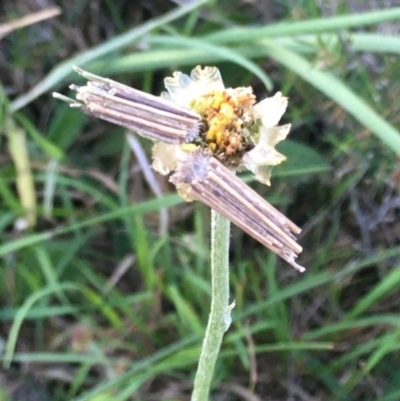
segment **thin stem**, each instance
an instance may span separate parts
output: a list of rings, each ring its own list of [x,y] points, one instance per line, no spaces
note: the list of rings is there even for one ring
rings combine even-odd
[[[229,250],[230,222],[218,213],[212,210],[211,221],[211,267],[212,289],[211,310],[204,339],[197,372],[195,377],[193,394],[191,400],[194,401],[207,401],[213,376],[214,369],[224,334],[230,324],[229,287]]]

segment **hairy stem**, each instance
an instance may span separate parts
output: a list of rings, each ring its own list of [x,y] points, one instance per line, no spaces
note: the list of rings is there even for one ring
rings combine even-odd
[[[230,222],[218,213],[212,210],[211,221],[211,267],[212,289],[211,309],[204,339],[202,349],[194,383],[194,388],[191,401],[207,401],[214,370],[214,369],[224,334],[230,324],[229,287],[229,250]]]

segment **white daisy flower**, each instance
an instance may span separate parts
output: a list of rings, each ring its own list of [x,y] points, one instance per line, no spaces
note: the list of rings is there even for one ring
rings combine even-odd
[[[165,78],[165,86],[168,92],[161,94],[163,98],[190,109],[199,114],[202,122],[199,135],[193,142],[194,146],[189,151],[195,147],[207,150],[226,166],[233,169],[239,169],[246,168],[254,173],[256,179],[261,182],[270,185],[271,168],[287,158],[276,150],[275,146],[286,137],[290,129],[290,124],[276,126],[287,108],[288,100],[280,92],[255,104],[255,98],[251,87],[225,88],[219,70],[215,67],[206,67],[202,70],[198,65],[189,76],[180,72],[175,72],[172,77]],[[168,173],[175,168],[182,155],[175,147],[157,145],[153,152],[154,163],[153,167],[162,174]],[[162,159],[167,159],[165,166]]]

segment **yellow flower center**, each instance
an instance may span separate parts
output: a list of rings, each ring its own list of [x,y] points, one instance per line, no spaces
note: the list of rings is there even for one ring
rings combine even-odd
[[[197,98],[192,102],[191,108],[202,116],[202,128],[200,138],[195,142],[204,148],[208,148],[215,157],[229,165],[235,166],[239,163],[244,152],[248,151],[254,144],[253,134],[257,132],[261,122],[255,120],[253,115],[252,108],[255,102],[255,97],[251,91],[238,88],[234,90],[214,91]]]

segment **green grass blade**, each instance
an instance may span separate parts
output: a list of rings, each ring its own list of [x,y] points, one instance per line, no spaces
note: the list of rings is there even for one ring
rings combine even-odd
[[[264,38],[269,38],[283,36],[288,36],[301,35],[313,33],[326,33],[330,31],[338,31],[353,28],[358,28],[361,26],[378,24],[382,22],[395,21],[400,19],[400,7],[394,7],[390,9],[325,18],[319,18],[302,21],[287,21],[261,27],[253,28],[238,28],[226,29],[222,31],[205,36],[205,39],[214,43],[250,42]]]
[[[111,61],[96,61],[87,67],[94,72],[100,72],[112,75],[125,72],[142,71],[147,69],[164,68],[174,65],[185,66],[192,66],[198,64],[217,63],[227,59],[226,55],[218,52],[206,50],[206,46],[211,46],[212,42],[202,48],[198,47],[186,47],[169,46],[170,39],[163,37],[164,45],[156,36],[152,36],[147,40],[155,46],[143,52],[136,52],[118,57]],[[306,35],[295,37],[288,37],[276,38],[274,41],[276,45],[301,53],[314,54],[320,50],[322,45],[327,49],[332,51],[345,43],[354,51],[365,51],[400,54],[400,39],[393,36],[369,33],[355,34],[341,33],[340,35],[336,34]],[[238,54],[247,60],[251,58],[261,58],[270,54],[263,45],[264,39],[242,45],[223,49],[231,51],[233,55]],[[220,43],[225,45],[225,41]]]
[[[36,292],[26,299],[26,300],[22,306],[19,310],[16,316],[9,332],[8,340],[5,349],[4,360],[3,365],[8,368],[11,362],[14,350],[16,345],[18,334],[27,313],[34,304],[39,300],[50,295],[59,291],[70,290],[78,290],[78,286],[74,284],[69,283],[65,283],[59,286],[55,286],[47,287],[41,290]]]
[[[30,235],[26,237],[8,242],[0,246],[0,256],[13,252],[23,248],[52,238],[55,236],[68,233],[75,230],[113,220],[130,213],[145,213],[160,209],[162,207],[172,206],[183,202],[183,199],[176,194],[135,205],[119,209],[115,211],[101,215],[97,217],[89,219],[61,228],[43,233]]]
[[[313,340],[322,337],[339,333],[339,332],[344,331],[344,332],[357,329],[359,328],[385,325],[400,328],[400,319],[397,315],[393,315],[383,314],[385,315],[370,316],[360,319],[347,320],[340,322],[335,322],[332,324],[321,327],[311,331],[307,333],[304,337],[304,339]]]
[[[64,158],[64,152],[57,146],[49,140],[44,137],[30,120],[21,114],[16,114],[15,118],[33,139],[34,141],[48,156],[57,160],[60,160]]]
[[[387,297],[400,287],[400,265],[388,274],[373,288],[363,297],[360,299],[353,309],[348,315],[345,319],[353,319],[381,300],[383,298]]]
[[[187,346],[197,340],[197,336],[190,336],[171,345],[157,352],[151,356],[135,363],[130,370],[114,379],[104,382],[98,386],[90,390],[86,393],[72,400],[73,401],[89,401],[93,397],[122,383],[125,383],[143,369],[147,369],[151,366],[155,366],[160,361],[168,359],[168,357],[175,355]]]
[[[154,29],[171,22],[206,4],[210,0],[197,0],[186,5],[175,9],[161,17],[155,18],[143,24],[139,27],[134,28],[123,34],[119,35],[104,43],[96,47],[63,62],[56,67],[41,81],[25,94],[13,101],[10,105],[10,110],[15,111],[20,109],[41,95],[50,90],[71,74],[73,65],[83,66],[89,62],[132,45],[140,38]]]
[[[331,51],[333,51],[339,47],[344,45],[353,51],[357,51],[377,53],[387,53],[400,54],[400,38],[396,36],[372,33],[345,33],[335,34],[308,35],[296,37],[285,37],[275,39],[275,42],[281,46],[289,48],[296,51],[317,52],[321,47],[321,45]],[[263,39],[258,42],[262,43]]]
[[[400,135],[398,131],[372,109],[365,101],[352,91],[340,80],[328,72],[319,69],[304,58],[297,54],[279,46],[271,40],[268,44],[265,41],[265,47],[271,57],[294,72],[341,106],[362,124],[368,128],[397,154],[400,155]]]
[[[190,332],[196,333],[200,338],[204,333],[205,329],[198,316],[192,307],[182,295],[176,286],[170,285],[167,290],[167,294],[169,298],[175,307],[178,315],[182,323],[183,327],[185,326],[190,329]]]
[[[272,90],[273,85],[271,80],[267,74],[256,64],[238,52],[234,50],[220,46],[217,46],[203,41],[190,38],[178,37],[172,37],[150,36],[147,41],[149,43],[159,45],[182,46],[194,50],[198,49],[207,54],[214,54],[223,59],[237,64],[251,72],[261,80],[268,90]]]

